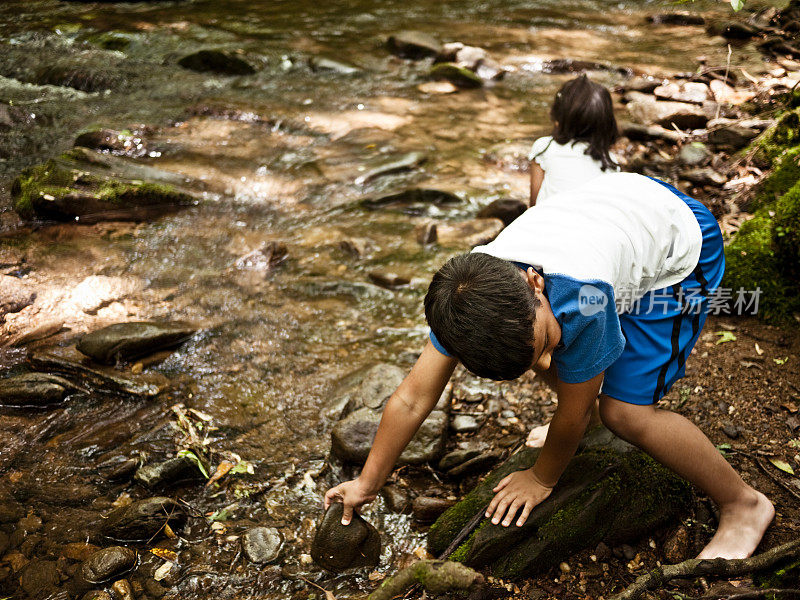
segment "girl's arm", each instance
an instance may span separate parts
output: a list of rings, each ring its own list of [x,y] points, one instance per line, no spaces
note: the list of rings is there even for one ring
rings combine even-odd
[[[531,178],[530,181],[530,199],[529,206],[531,207],[535,206],[537,197],[539,193],[545,175],[544,171],[535,160],[531,160],[530,169]]]
[[[437,403],[457,363],[456,359],[442,355],[429,341],[415,365],[387,402],[371,449],[361,473],[357,479],[345,482],[327,491],[325,498],[325,509],[336,499],[344,504],[342,522],[345,526],[351,521],[353,510],[374,499],[390,473],[401,453]]]

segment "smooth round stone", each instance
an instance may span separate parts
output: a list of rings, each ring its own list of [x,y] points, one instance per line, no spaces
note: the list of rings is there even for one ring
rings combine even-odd
[[[332,572],[339,572],[350,568],[366,566],[375,566],[379,563],[381,548],[380,534],[372,525],[363,519],[358,513],[354,513],[352,521],[346,526],[341,524],[343,509],[342,503],[333,503],[326,512],[319,526],[311,548],[311,556],[318,565]]]
[[[277,559],[282,545],[282,537],[280,533],[277,529],[270,527],[255,527],[246,532],[242,538],[242,544],[244,553],[251,562],[258,564],[262,564],[271,562]]]
[[[81,568],[81,573],[84,579],[90,583],[99,583],[115,577],[131,569],[136,563],[137,559],[137,555],[136,551],[122,546],[114,546],[97,551],[91,555],[83,564]]]
[[[468,433],[478,431],[480,428],[482,423],[474,417],[470,415],[457,415],[453,417],[450,425],[452,430],[458,433]]]

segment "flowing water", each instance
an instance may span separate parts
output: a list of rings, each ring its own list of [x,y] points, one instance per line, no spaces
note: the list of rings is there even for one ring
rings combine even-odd
[[[504,196],[526,197],[526,174],[485,159],[493,145],[512,139],[531,139],[549,130],[548,111],[553,92],[572,74],[544,74],[541,60],[563,57],[597,61],[654,74],[686,70],[703,53],[711,64],[724,64],[726,49],[701,28],[647,25],[645,15],[676,7],[662,2],[417,0],[395,3],[332,0],[327,2],[250,0],[101,4],[44,0],[8,1],[0,5],[0,98],[24,109],[27,124],[5,131],[0,156],[3,206],[7,206],[10,179],[21,169],[68,149],[80,129],[93,125],[142,130],[149,152],[137,161],[186,176],[186,186],[204,197],[198,205],[150,223],[49,227],[0,239],[24,254],[45,295],[72,290],[90,274],[128,284],[127,296],[102,306],[55,341],[64,344],[86,327],[127,319],[164,318],[195,322],[202,331],[154,369],[173,380],[173,392],[149,403],[89,396],[43,412],[5,410],[0,419],[0,483],[45,521],[37,553],[48,556],[48,545],[84,541],[92,523],[122,494],[143,497],[143,490],[108,483],[97,474],[99,465],[120,456],[164,457],[175,445],[173,405],[181,403],[209,415],[214,426],[206,439],[216,452],[234,452],[255,466],[238,487],[216,493],[189,486],[179,493],[197,512],[208,513],[228,507],[227,532],[215,534],[201,518],[175,547],[180,551],[180,574],[173,582],[179,597],[303,597],[316,592],[296,574],[320,583],[340,597],[355,597],[372,586],[363,572],[333,578],[304,562],[326,484],[344,473],[329,474],[313,483],[328,453],[331,422],[325,412],[339,378],[381,359],[408,367],[426,338],[421,302],[431,272],[458,249],[419,246],[413,228],[427,219],[457,220],[473,216],[479,207]],[[510,71],[501,83],[478,90],[438,96],[417,90],[430,63],[399,60],[383,49],[385,35],[403,29],[416,29],[484,48]],[[255,569],[242,560],[236,537],[252,523],[273,524],[285,534],[283,568]],[[359,199],[412,185],[456,192],[463,202],[443,208],[365,210]],[[367,514],[385,535],[381,571],[386,571],[425,541],[406,516],[384,515],[380,501]],[[176,65],[179,57],[208,46],[239,52],[258,68],[255,75],[228,77],[190,72]],[[266,278],[251,277],[235,266],[236,259],[272,240],[286,244],[289,258]],[[424,152],[428,160],[418,169],[361,183],[358,177],[378,161],[410,151]],[[44,67],[82,67],[84,89],[42,84]],[[409,276],[411,285],[391,292],[370,284],[367,274],[378,267]],[[321,55],[359,66],[362,71],[349,75],[311,70],[308,60]],[[725,16],[726,5],[699,1],[690,8],[707,16]],[[597,71],[593,76],[610,87],[624,80],[618,71]],[[365,251],[358,257],[341,248],[345,240],[355,240]],[[15,369],[25,353],[9,352],[2,359]],[[7,210],[0,225],[8,230],[19,225]]]

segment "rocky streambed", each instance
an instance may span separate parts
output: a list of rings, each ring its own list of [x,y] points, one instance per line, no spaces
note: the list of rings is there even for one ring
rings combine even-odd
[[[554,410],[552,393],[533,378],[506,385],[478,380],[461,371],[365,518],[381,533],[380,551],[366,532],[367,565],[338,575],[318,568],[326,547],[311,548],[321,517],[321,495],[328,486],[357,472],[386,399],[415,359],[426,336],[420,303],[431,273],[450,255],[491,239],[525,207],[528,150],[535,136],[547,134],[549,102],[562,82],[583,71],[613,89],[624,136],[615,149],[623,168],[670,180],[711,207],[731,235],[769,193],[778,198],[786,189],[754,187],[793,134],[791,116],[776,122],[775,109],[792,97],[799,71],[782,15],[767,8],[734,19],[726,6],[697,3],[690,13],[652,4],[510,3],[501,11],[480,3],[406,3],[403,8],[293,2],[89,4],[45,0],[3,3],[0,30],[0,136],[0,290],[0,412],[0,591],[15,598],[320,597],[319,585],[341,597],[363,597],[395,569],[428,554],[428,526],[447,509],[460,525],[464,516],[454,507],[488,471],[515,453],[527,429],[546,420]],[[708,326],[687,381],[664,401],[694,417],[718,443],[745,452],[756,448],[792,465],[796,417],[796,342],[781,329],[723,318]],[[702,497],[655,532],[569,547],[563,562],[540,564],[540,576],[500,582],[512,593],[595,598],[656,561],[683,559],[706,540],[714,515]],[[762,487],[773,486],[781,516],[770,542],[793,534],[797,516],[778,485],[740,455],[731,456]],[[740,158],[753,139],[768,140],[752,161]]]

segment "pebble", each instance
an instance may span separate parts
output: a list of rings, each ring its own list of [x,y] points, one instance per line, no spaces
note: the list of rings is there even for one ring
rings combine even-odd
[[[622,544],[621,549],[622,553],[626,560],[632,560],[636,557],[636,552],[634,548],[627,544]]]
[[[572,570],[571,569],[568,563],[562,561],[559,565],[559,569],[564,573],[568,573]]]
[[[501,415],[503,418],[510,419],[516,417],[515,411],[508,409],[501,411]]]
[[[262,564],[272,562],[278,557],[282,544],[282,538],[280,533],[277,529],[270,527],[255,527],[246,532],[242,538],[242,544],[244,553],[251,562],[258,564]]]
[[[474,417],[470,415],[455,415],[450,424],[452,430],[458,433],[470,433],[478,431],[482,424]]]
[[[740,435],[740,430],[735,426],[729,423],[723,424],[722,429],[726,436],[732,439],[737,439]]]

